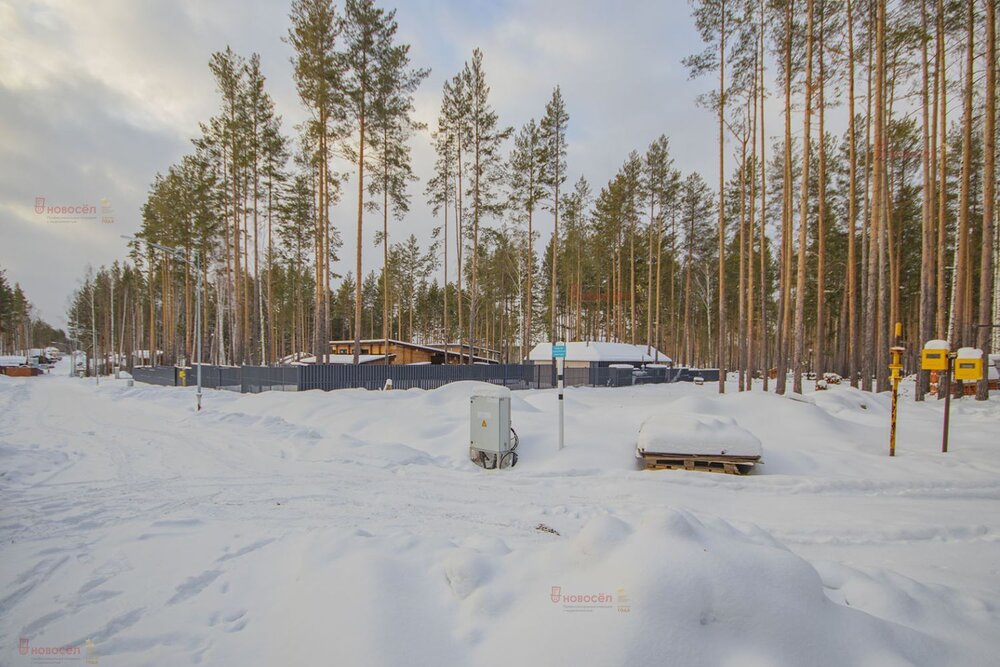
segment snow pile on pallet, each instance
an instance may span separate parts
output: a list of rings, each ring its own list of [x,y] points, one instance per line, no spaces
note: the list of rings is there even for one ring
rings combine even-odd
[[[717,455],[759,457],[762,453],[761,443],[753,434],[739,425],[732,417],[693,413],[666,413],[652,416],[645,420],[640,428],[636,453],[681,454],[703,456],[713,456]]]

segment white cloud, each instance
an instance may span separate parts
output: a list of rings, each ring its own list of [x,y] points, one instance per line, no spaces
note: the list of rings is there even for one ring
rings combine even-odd
[[[242,55],[258,50],[287,133],[303,117],[291,77],[290,48],[280,40],[287,32],[288,2],[109,0],[40,0],[23,4],[0,0],[0,224],[3,228],[0,262],[13,280],[20,280],[48,319],[62,323],[66,297],[87,263],[98,265],[124,256],[124,244],[116,235],[137,230],[142,202],[154,174],[180,159],[201,122],[213,114],[218,103],[207,64],[211,53],[230,45]],[[570,112],[569,182],[585,173],[595,191],[612,176],[631,149],[642,150],[662,132],[670,136],[678,168],[714,173],[714,119],[694,104],[694,97],[712,85],[707,81],[689,82],[679,60],[698,47],[686,2],[634,2],[621,5],[596,0],[537,2],[526,0],[474,3],[415,0],[398,3],[399,38],[412,44],[413,64],[434,69],[415,98],[418,117],[433,126],[439,109],[441,88],[478,46],[483,49],[493,100],[504,123],[516,127],[541,114],[554,86],[560,84]],[[109,197],[118,212],[115,229],[40,229],[29,213],[34,195],[44,193],[55,199]],[[355,186],[348,182],[333,216],[345,240],[339,272],[353,269]],[[389,230],[394,241],[411,232],[426,241],[435,222],[423,201],[424,182],[412,185],[414,206],[408,219]],[[427,178],[434,160],[428,134],[413,138],[416,174]],[[377,213],[366,227],[365,270],[377,267],[381,254],[372,245]]]

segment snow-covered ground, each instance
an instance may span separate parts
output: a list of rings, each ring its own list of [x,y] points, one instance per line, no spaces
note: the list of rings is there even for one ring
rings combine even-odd
[[[467,460],[469,382],[430,391],[235,394],[209,390],[202,413],[195,414],[192,390],[69,379],[56,371],[39,379],[0,378],[0,665],[29,665],[45,656],[37,648],[76,647],[80,652],[58,657],[64,664],[137,665],[836,665],[995,665],[1000,654],[1000,400],[954,402],[950,453],[939,453],[942,404],[901,398],[897,457],[887,457],[888,399],[837,386],[799,401],[758,392],[717,396],[715,386],[672,385],[566,390],[566,450],[556,451],[555,391],[514,392],[512,404],[521,460],[514,470],[482,471]],[[764,463],[750,476],[638,470],[634,451],[641,422],[663,412],[726,416],[761,440]]]

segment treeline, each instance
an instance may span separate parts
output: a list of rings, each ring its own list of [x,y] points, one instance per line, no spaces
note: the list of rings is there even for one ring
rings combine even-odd
[[[35,315],[33,306],[19,283],[10,284],[4,270],[0,268],[0,355],[24,352],[32,348],[44,348],[50,346],[61,346],[65,349],[67,340],[64,332],[53,327]]]
[[[884,386],[894,323],[900,321],[911,351],[933,336],[987,348],[991,330],[977,325],[997,321],[996,93],[995,0],[941,1],[800,0],[695,2],[694,19],[707,48],[684,61],[693,76],[711,76],[715,87],[699,100],[717,115],[719,171],[711,180],[676,167],[666,135],[627,155],[612,180],[593,190],[584,176],[568,182],[568,110],[558,85],[534,118],[514,129],[501,121],[493,105],[483,52],[478,51],[444,84],[437,124],[426,129],[413,119],[412,95],[428,72],[410,65],[409,47],[397,41],[395,15],[365,0],[295,0],[289,17],[295,81],[308,121],[284,129],[255,55],[245,59],[226,48],[210,60],[219,95],[219,113],[202,125],[191,154],[154,180],[129,262],[99,272],[79,291],[69,319],[82,330],[92,315],[109,326],[113,284],[119,343],[163,352],[165,361],[194,358],[194,257],[205,283],[203,357],[215,363],[272,363],[291,353],[328,354],[327,340],[372,338],[395,337],[427,342],[455,341],[497,349],[504,359],[518,360],[540,339],[608,339],[657,346],[680,362],[739,370],[741,390],[773,368],[780,393],[790,370],[795,392],[801,390],[801,371],[836,372],[865,387]],[[438,156],[422,190],[439,223],[430,239],[394,241],[391,222],[406,219],[415,180],[409,146],[429,137]],[[345,233],[358,239],[354,270],[341,277],[331,271]],[[384,251],[380,268],[362,267],[361,250],[376,220],[375,241]],[[357,187],[357,210],[339,205],[344,187]],[[765,127],[766,109],[780,108],[783,128]],[[179,248],[184,261],[143,241]]]
[[[706,49],[686,60],[693,75],[711,75],[718,85],[702,100],[717,113],[719,163],[717,320],[719,364],[740,369],[741,389],[749,385],[750,369],[776,367],[777,392],[785,391],[786,370],[792,370],[793,391],[801,391],[803,370],[840,372],[867,389],[886,386],[895,323],[902,323],[902,338],[909,343],[911,370],[921,343],[931,338],[949,339],[953,347],[973,344],[989,352],[998,305],[996,178],[996,0],[844,0],[766,1],[698,0],[693,12]],[[784,138],[768,153],[764,124],[768,73],[776,84],[770,93],[783,108]],[[736,146],[737,204],[726,209],[726,141]],[[846,131],[838,139],[827,123],[827,114],[834,109],[847,114]],[[768,244],[777,259],[777,294],[768,290]],[[738,263],[736,286],[726,275],[733,249]],[[922,399],[927,386],[927,373],[918,373],[917,398]],[[982,381],[977,397],[986,398],[986,381]],[[768,308],[775,295],[776,312],[769,317]]]

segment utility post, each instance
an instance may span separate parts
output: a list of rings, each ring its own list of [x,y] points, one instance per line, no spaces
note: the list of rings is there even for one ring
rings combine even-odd
[[[905,351],[905,347],[899,344],[901,335],[901,323],[897,322],[895,326],[895,336],[897,344],[890,348],[891,360],[889,366],[892,385],[890,435],[889,456],[894,458],[895,452],[896,430],[898,398],[898,388],[901,377],[902,364],[901,361],[901,354]]]
[[[950,350],[950,345],[947,340],[936,339],[925,342],[921,355],[921,370],[938,372],[938,393],[940,397],[943,383],[945,405],[942,443],[942,452],[947,452],[950,408],[950,380],[952,363],[955,355]]]
[[[558,450],[564,449],[564,366],[566,354],[566,343],[561,341],[553,344],[552,349],[552,354],[557,366],[558,404]]]
[[[951,392],[951,379],[952,371],[956,354],[950,351],[947,355],[947,366],[945,371],[945,405],[943,423],[942,446],[942,453],[947,453],[948,448],[950,412]]]

